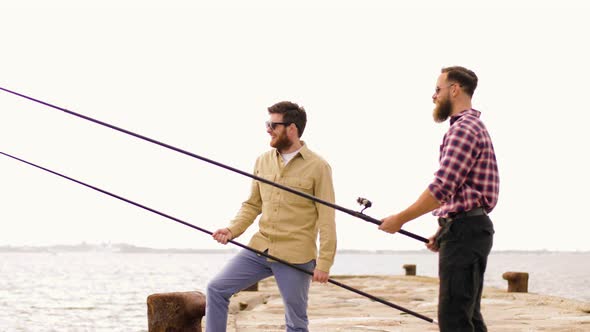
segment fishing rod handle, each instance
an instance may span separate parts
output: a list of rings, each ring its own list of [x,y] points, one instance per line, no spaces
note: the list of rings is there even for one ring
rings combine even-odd
[[[404,235],[415,239],[425,243],[429,243],[429,240],[423,237],[407,231],[401,229],[397,232]]]
[[[381,221],[364,214],[359,212],[349,210],[349,212],[348,213],[353,215],[368,222],[369,222],[373,223],[377,225],[381,225],[382,223]],[[397,232],[403,235],[407,236],[422,242],[425,243],[429,243],[429,240],[423,237],[413,233],[401,229]]]

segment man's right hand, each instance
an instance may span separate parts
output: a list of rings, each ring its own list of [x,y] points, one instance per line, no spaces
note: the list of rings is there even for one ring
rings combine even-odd
[[[223,244],[227,244],[227,242],[233,238],[231,231],[227,228],[222,228],[224,229],[219,229],[212,234],[212,237],[218,242]]]
[[[428,240],[430,241],[427,243],[426,242],[426,247],[430,250],[434,252],[438,252],[439,250],[439,248],[436,242],[436,238],[437,238],[441,230],[441,227],[439,227],[435,235],[431,236]]]

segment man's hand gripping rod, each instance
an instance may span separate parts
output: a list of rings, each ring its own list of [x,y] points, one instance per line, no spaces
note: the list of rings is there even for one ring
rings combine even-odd
[[[364,210],[372,206],[371,201],[365,198],[359,197],[357,200],[358,203],[364,207],[360,212],[352,211],[346,212],[366,221],[373,223],[377,225],[381,225],[381,221],[373,218],[362,213]],[[397,231],[402,234],[420,241],[426,243],[430,242],[425,238],[420,236],[403,230]]]

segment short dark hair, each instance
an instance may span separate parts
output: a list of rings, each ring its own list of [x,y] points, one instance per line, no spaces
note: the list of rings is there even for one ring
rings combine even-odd
[[[304,131],[306,125],[307,119],[305,109],[297,104],[289,101],[282,101],[271,106],[267,108],[270,115],[276,113],[283,115],[283,122],[294,123],[298,130],[298,136],[301,137]]]
[[[447,80],[450,81],[459,83],[463,90],[471,97],[472,97],[478,83],[478,78],[474,72],[470,70],[460,66],[453,66],[451,67],[442,68],[441,73],[447,73]]]

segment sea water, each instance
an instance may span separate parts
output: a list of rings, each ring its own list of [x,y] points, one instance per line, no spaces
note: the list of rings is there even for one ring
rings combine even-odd
[[[147,296],[156,293],[199,290],[204,292],[207,282],[235,253],[159,253],[67,252],[63,253],[0,253],[0,331],[147,331]],[[590,253],[536,252],[499,252],[490,254],[486,278],[486,286],[506,288],[506,281],[502,279],[502,273],[509,271],[521,271],[530,273],[529,292],[558,296],[590,302]],[[437,276],[437,254],[421,252],[353,253],[339,253],[331,273],[355,275],[370,274],[404,274],[403,264],[417,264],[417,275]]]

